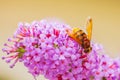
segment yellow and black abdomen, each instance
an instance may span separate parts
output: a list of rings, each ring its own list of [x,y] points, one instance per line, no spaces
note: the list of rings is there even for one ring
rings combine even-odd
[[[91,45],[90,44],[90,40],[87,38],[83,38],[83,41],[81,45],[84,50],[85,53],[89,53],[92,49]]]
[[[78,42],[84,50],[85,53],[89,53],[92,49],[92,47],[90,45],[90,41],[87,37],[86,33],[84,32],[82,31],[84,30],[78,30],[74,35],[74,37]]]

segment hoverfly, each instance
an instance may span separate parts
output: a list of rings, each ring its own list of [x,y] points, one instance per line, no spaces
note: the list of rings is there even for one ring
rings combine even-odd
[[[79,43],[84,50],[85,53],[89,53],[92,49],[91,45],[90,44],[92,32],[92,19],[90,18],[88,18],[86,28],[87,33],[86,33],[82,30],[81,29],[76,27],[74,28],[73,28],[72,32],[69,32],[68,30],[68,35],[77,42]]]

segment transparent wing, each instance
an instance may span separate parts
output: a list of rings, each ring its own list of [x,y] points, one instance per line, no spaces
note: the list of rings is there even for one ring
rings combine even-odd
[[[92,32],[92,18],[89,17],[87,21],[86,30],[87,31],[88,39],[91,40]]]

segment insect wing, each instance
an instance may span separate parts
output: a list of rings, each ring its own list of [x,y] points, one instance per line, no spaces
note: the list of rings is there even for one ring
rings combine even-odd
[[[88,39],[91,40],[92,32],[92,19],[90,17],[87,22],[86,31],[87,31]]]

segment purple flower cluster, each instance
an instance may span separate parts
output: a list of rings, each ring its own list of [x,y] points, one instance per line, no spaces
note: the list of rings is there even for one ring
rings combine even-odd
[[[7,63],[9,63],[13,60],[14,61],[12,65],[9,66],[12,68],[13,68],[18,61],[23,62],[24,64],[28,69],[29,73],[30,73],[35,77],[39,76],[40,75],[44,75],[44,77],[50,80],[120,80],[120,59],[112,59],[108,56],[104,54],[104,50],[101,45],[91,42],[92,50],[89,54],[84,53],[83,49],[82,48],[78,43],[68,36],[67,31],[70,30],[71,32],[72,28],[70,26],[63,23],[55,22],[46,20],[42,20],[40,21],[34,21],[34,22],[30,24],[28,23],[20,23],[18,26],[18,28],[15,33],[13,37],[8,39],[9,42],[12,42],[12,46],[6,43],[3,45],[8,47],[7,48],[3,48],[3,52],[6,52],[8,56],[6,57],[2,57],[2,59],[6,60]]]

